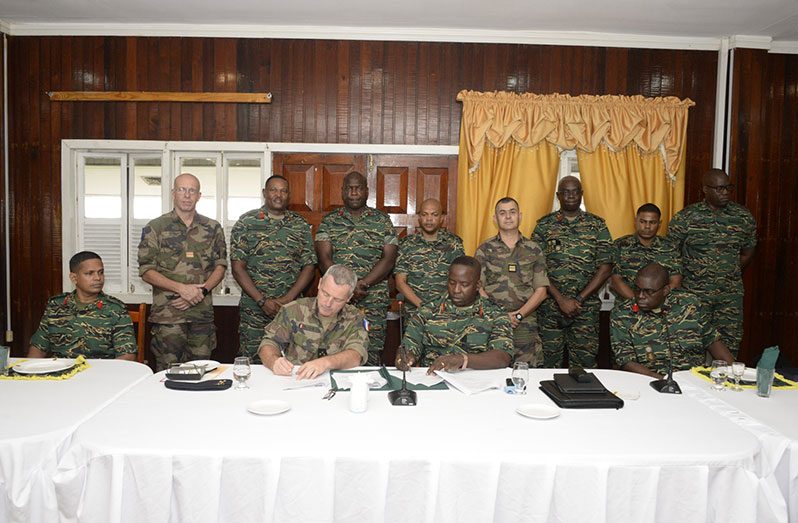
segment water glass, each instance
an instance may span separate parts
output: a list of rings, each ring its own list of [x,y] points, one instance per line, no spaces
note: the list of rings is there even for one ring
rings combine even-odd
[[[251,372],[250,361],[249,357],[236,357],[234,361],[233,370],[233,376],[235,380],[235,390],[241,390],[250,388],[246,383],[250,376]]]
[[[515,362],[512,373],[512,381],[515,387],[515,394],[526,394],[526,388],[529,376],[529,367],[527,362]]]
[[[713,381],[712,389],[718,391],[723,391],[725,387],[724,385],[728,374],[728,362],[721,360],[713,360],[710,376]]]
[[[740,381],[744,373],[745,369],[745,363],[736,361],[731,364],[731,369],[734,380],[734,385],[732,390],[739,392],[743,391],[743,389],[740,385]]]

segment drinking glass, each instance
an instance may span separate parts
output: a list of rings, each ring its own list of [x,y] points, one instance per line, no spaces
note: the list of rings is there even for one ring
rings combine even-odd
[[[236,357],[234,361],[233,370],[233,375],[236,382],[235,390],[241,390],[250,388],[246,383],[250,376],[251,372],[249,357]]]
[[[713,381],[712,389],[718,391],[723,391],[725,387],[724,386],[728,373],[728,363],[722,360],[713,360],[710,376]]]
[[[526,394],[526,387],[529,375],[529,367],[527,363],[523,362],[515,362],[512,373],[512,380],[515,387],[516,394]]]
[[[739,392],[743,391],[743,389],[740,385],[740,381],[744,373],[745,369],[745,363],[734,361],[731,367],[732,373],[734,380],[734,385],[732,390]]]

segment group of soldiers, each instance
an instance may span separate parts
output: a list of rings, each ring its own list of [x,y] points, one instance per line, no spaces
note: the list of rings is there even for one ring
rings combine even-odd
[[[418,209],[418,232],[399,240],[388,214],[367,206],[369,190],[365,176],[353,171],[344,178],[341,190],[343,205],[323,217],[314,240],[309,225],[300,215],[289,210],[289,182],[279,174],[268,179],[263,190],[264,205],[242,215],[231,232],[231,272],[241,288],[239,353],[260,362],[278,374],[290,374],[298,364],[297,377],[309,378],[331,369],[381,364],[390,299],[387,276],[394,273],[397,290],[405,296],[406,329],[396,364],[402,368],[416,364],[449,371],[504,367],[517,360],[535,367],[596,366],[600,303],[598,292],[608,279],[618,299],[611,315],[612,353],[619,368],[654,376],[703,363],[706,355],[732,362],[742,336],[742,270],[751,259],[756,242],[755,223],[749,211],[728,199],[732,187],[725,172],[713,168],[701,178],[705,199],[680,211],[670,223],[667,237],[658,236],[662,212],[652,203],[638,208],[634,234],[613,241],[603,219],[581,209],[583,193],[580,181],[571,175],[560,180],[556,194],[561,208],[539,219],[530,239],[520,232],[522,213],[516,200],[507,196],[496,203],[493,217],[499,233],[481,244],[473,257],[464,255],[462,239],[442,227],[445,217],[440,201],[426,199]],[[176,178],[172,192],[174,209],[144,227],[138,253],[140,276],[153,287],[151,348],[159,371],[176,362],[209,358],[216,344],[211,293],[224,277],[228,257],[221,225],[195,211],[201,195],[199,179],[185,172]],[[91,357],[133,357],[136,349],[125,305],[102,292],[103,272],[100,256],[83,251],[70,260],[70,276],[76,291],[51,298],[29,348],[29,356],[86,354]],[[322,274],[316,298],[300,298],[313,279],[317,265]]]

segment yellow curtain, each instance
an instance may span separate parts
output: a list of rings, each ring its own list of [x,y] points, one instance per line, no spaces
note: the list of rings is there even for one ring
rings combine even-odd
[[[654,203],[662,210],[662,223],[659,234],[664,234],[671,217],[683,207],[684,189],[684,163],[682,162],[673,183],[665,173],[665,167],[661,154],[642,154],[637,147],[628,147],[620,151],[612,151],[605,146],[601,146],[591,153],[576,150],[584,193],[584,203],[588,211],[604,218],[613,239],[635,232],[634,220],[637,208],[644,203]]]
[[[545,142],[533,147],[523,147],[511,141],[500,148],[486,146],[477,170],[469,173],[468,163],[463,161],[465,157],[462,141],[458,166],[457,214],[457,232],[463,240],[465,253],[472,255],[484,240],[497,234],[497,229],[493,220],[495,204],[500,198],[507,196],[515,198],[519,203],[522,218],[520,229],[525,236],[529,237],[538,219],[550,211],[554,196],[559,160],[559,152],[555,146]]]

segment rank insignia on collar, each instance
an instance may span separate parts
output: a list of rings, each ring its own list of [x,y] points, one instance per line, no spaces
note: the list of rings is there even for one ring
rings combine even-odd
[[[261,210],[258,214],[258,219],[264,220],[265,218],[265,213],[262,211]]]

